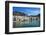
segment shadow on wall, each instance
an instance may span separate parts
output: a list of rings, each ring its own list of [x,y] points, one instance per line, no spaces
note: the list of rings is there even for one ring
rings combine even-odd
[[[14,35],[12,34],[5,34],[8,35]]]

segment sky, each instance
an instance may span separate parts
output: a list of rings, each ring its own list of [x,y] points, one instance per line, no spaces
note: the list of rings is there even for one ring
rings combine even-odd
[[[38,15],[40,12],[40,8],[30,7],[13,7],[13,12],[19,11],[17,12],[23,12],[29,16],[32,15]]]

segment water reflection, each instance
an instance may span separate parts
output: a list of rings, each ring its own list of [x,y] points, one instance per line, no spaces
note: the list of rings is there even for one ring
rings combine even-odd
[[[40,21],[39,17],[29,17],[21,16],[20,18],[20,15],[18,19],[18,17],[14,17],[13,22],[13,27],[40,27]]]

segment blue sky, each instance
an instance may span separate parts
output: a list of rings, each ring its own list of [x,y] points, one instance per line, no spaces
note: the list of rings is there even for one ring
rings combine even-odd
[[[19,11],[17,12],[23,12],[28,15],[30,16],[31,15],[38,15],[40,12],[40,8],[30,7],[13,7],[13,12]]]

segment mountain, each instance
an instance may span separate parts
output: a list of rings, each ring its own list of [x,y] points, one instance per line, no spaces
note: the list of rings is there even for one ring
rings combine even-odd
[[[22,12],[21,12],[15,11],[17,12],[13,12],[13,15],[20,16],[28,16],[28,15]],[[40,16],[40,14],[36,15],[29,15],[32,16]]]
[[[13,12],[13,15],[23,16],[27,16],[26,15],[25,13],[16,11],[17,12]]]
[[[40,14],[39,14],[36,16],[40,16]]]

